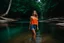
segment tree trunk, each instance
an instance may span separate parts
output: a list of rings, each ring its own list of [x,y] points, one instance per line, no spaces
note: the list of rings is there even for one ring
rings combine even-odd
[[[4,16],[8,14],[11,7],[12,1],[13,0],[10,0],[9,5],[7,11],[1,16]]]

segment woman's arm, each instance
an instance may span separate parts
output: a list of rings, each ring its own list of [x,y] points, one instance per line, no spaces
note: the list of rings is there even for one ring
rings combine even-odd
[[[30,16],[29,27],[29,31],[30,29],[31,22],[31,18]]]

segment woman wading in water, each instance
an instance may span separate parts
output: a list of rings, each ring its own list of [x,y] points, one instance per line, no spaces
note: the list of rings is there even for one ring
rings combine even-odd
[[[38,29],[38,15],[36,11],[34,10],[31,17],[30,18],[30,22],[29,29],[32,33],[32,40],[35,41],[36,41],[36,29]]]

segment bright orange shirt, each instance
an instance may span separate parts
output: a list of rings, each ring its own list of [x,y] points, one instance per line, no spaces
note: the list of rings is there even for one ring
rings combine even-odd
[[[38,18],[33,16],[31,16],[31,19],[30,24],[34,25],[38,25]]]

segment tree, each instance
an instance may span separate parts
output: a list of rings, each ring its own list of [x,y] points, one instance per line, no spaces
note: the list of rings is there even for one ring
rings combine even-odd
[[[8,7],[8,8],[5,13],[0,16],[4,16],[8,14],[11,7],[12,1],[13,0],[10,0]]]
[[[44,17],[42,18],[49,18],[49,14],[46,13],[50,12],[50,14],[53,10],[58,4],[59,3],[55,0],[41,0],[41,8],[42,6],[41,10],[42,8],[41,12],[43,13],[40,15]]]
[[[9,17],[13,16],[13,17],[17,15],[17,16],[21,16],[24,15],[31,16],[29,15],[33,13],[32,12],[34,9],[37,10],[38,13],[40,13],[40,3],[36,1],[38,0],[9,0],[11,1],[7,0],[5,2],[10,4],[7,5],[9,6],[5,5],[6,6],[8,7],[6,11],[5,10],[5,14],[4,12],[1,16],[5,16]],[[5,8],[6,8],[6,7],[5,6]],[[7,16],[7,14],[8,14],[8,15]]]
[[[40,10],[39,4],[34,0],[13,0],[11,10],[13,12],[21,12],[22,14],[26,14],[28,11],[36,9],[37,11]]]

